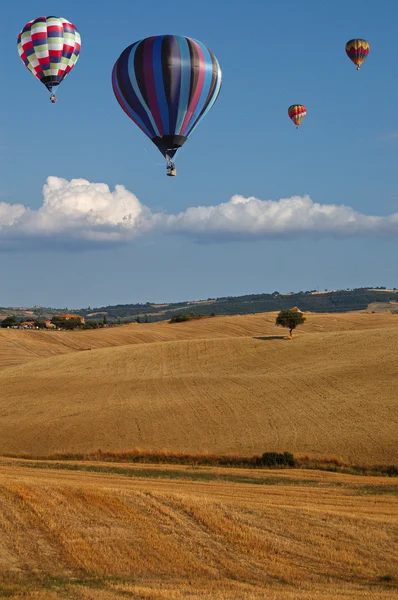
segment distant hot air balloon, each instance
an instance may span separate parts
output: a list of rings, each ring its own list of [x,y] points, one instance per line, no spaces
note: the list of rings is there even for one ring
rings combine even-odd
[[[298,130],[299,126],[303,120],[306,115],[306,107],[302,105],[297,104],[295,105],[291,105],[288,109],[288,115],[293,122]]]
[[[46,17],[42,16],[32,21],[28,22],[18,36],[18,52],[25,65],[33,74],[38,79],[46,86],[50,93],[50,99],[53,103],[57,100],[52,88],[59,85],[75,65],[79,56],[81,45],[81,38],[75,26],[64,18],[59,18],[52,16]]]
[[[212,51],[199,41],[180,35],[159,35],[140,40],[126,48],[115,63],[112,76],[113,91],[122,109],[152,141],[167,160],[167,174],[171,176],[177,174],[172,159],[204,116],[208,113],[218,97],[222,81],[222,73],[218,62]]]
[[[366,40],[362,39],[353,39],[348,41],[346,45],[346,53],[353,63],[357,66],[357,70],[360,70],[361,65],[368,55],[370,50],[370,44]]]

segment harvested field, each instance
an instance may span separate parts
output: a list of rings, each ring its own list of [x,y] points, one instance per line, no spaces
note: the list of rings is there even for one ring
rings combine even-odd
[[[123,475],[111,474],[112,465],[102,464],[103,473],[80,472],[81,467],[91,468],[89,464],[63,463],[61,471],[53,464],[1,459],[0,467],[0,597],[19,599],[112,599],[117,598],[178,600],[182,599],[225,600],[297,600],[367,599],[392,600],[398,594],[398,522],[397,483],[391,478],[357,477],[306,471],[254,471],[249,484],[240,481],[248,472],[236,469],[192,469],[184,467],[150,466],[128,467]],[[218,480],[219,474],[228,472],[229,481]]]

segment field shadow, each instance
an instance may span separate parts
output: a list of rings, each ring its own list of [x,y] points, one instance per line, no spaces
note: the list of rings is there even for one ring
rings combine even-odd
[[[271,336],[254,336],[253,339],[265,341],[272,340],[287,340],[291,339],[287,336],[269,335]]]

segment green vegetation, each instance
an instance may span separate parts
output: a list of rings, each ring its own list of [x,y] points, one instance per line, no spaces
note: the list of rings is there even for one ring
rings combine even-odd
[[[262,465],[271,467],[272,466],[277,467],[284,466],[288,466],[292,467],[296,466],[296,463],[293,454],[287,452],[281,453],[271,452],[267,452],[262,454],[261,461],[262,459]]]
[[[196,314],[192,312],[188,314],[181,314],[173,315],[170,320],[169,322],[172,323],[177,323],[189,321],[193,320],[197,320],[203,318],[204,315],[200,314]]]
[[[361,496],[384,496],[389,495],[398,497],[398,484],[375,485],[364,483],[362,479],[354,483],[348,481],[346,482],[323,481],[319,479],[300,477],[287,477],[277,473],[273,474],[267,473],[254,475],[231,472],[226,467],[225,472],[216,472],[212,470],[200,469],[196,466],[180,470],[161,467],[157,468],[133,468],[129,466],[115,466],[107,464],[100,465],[75,462],[50,462],[26,460],[22,461],[13,461],[12,466],[17,467],[62,471],[72,471],[102,474],[107,474],[133,478],[183,480],[206,482],[220,482],[261,486],[315,486],[344,488],[350,495]],[[262,465],[265,469],[269,470],[268,466]],[[6,464],[3,458],[1,463]]]
[[[166,451],[134,450],[123,452],[104,452],[100,450],[84,454],[62,453],[46,456],[28,455],[16,455],[8,454],[3,456],[11,458],[33,460],[62,461],[57,464],[65,464],[64,461],[76,461],[97,462],[184,465],[194,467],[213,467],[263,469],[302,469],[326,471],[345,474],[367,476],[382,476],[391,478],[398,477],[398,465],[354,465],[348,464],[336,457],[319,458],[306,456],[296,457],[290,452],[279,453],[275,452],[265,452],[261,456],[257,455],[249,457],[234,455],[175,453]],[[394,484],[385,492],[380,492],[398,494],[398,485]],[[34,464],[39,465],[30,461],[27,465]]]
[[[55,325],[58,328],[69,330],[78,329],[82,328],[83,326],[81,319],[78,317],[71,318],[67,318],[60,316],[55,316],[51,319],[51,323]]]
[[[276,319],[276,325],[284,327],[289,329],[290,338],[292,338],[292,333],[295,328],[299,325],[303,324],[306,319],[298,309],[294,308],[295,309],[284,310],[280,311]]]
[[[264,312],[288,310],[293,306],[298,306],[300,310],[304,312],[333,313],[366,310],[371,303],[383,303],[387,306],[390,301],[398,301],[398,290],[387,291],[383,286],[378,288],[361,288],[349,290],[326,291],[319,293],[313,290],[287,294],[282,294],[278,292],[238,296],[211,298],[200,302],[200,311],[204,316],[219,315],[233,315],[254,314]],[[96,320],[95,313],[102,313],[106,312],[108,324],[116,324],[120,319],[122,322],[145,321],[145,314],[150,322],[168,320],[177,315],[189,315],[198,304],[194,302],[182,302],[166,304],[157,304],[149,302],[109,306],[94,308],[88,307],[77,311],[87,321]],[[50,308],[36,306],[32,309],[24,308],[0,308],[0,312],[10,317],[15,316],[18,321],[51,319],[55,315],[69,312],[67,308]],[[390,312],[398,312],[398,305],[391,304]]]
[[[90,321],[92,320],[88,321],[83,325],[83,329],[95,329],[100,328],[104,325],[103,324],[96,321]]]
[[[0,325],[1,325],[2,328],[6,328],[17,324],[17,319],[15,316],[11,315],[12,316],[7,316],[6,318],[2,320]]]

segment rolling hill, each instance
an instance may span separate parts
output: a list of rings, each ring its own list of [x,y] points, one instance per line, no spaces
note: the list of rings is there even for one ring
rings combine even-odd
[[[120,451],[136,448],[191,452],[237,453],[244,455],[276,450],[316,455],[338,455],[348,462],[389,464],[397,462],[398,419],[396,374],[398,370],[398,317],[394,315],[349,313],[329,315],[310,315],[294,341],[283,340],[284,331],[274,326],[275,314],[217,318],[171,325],[166,322],[78,332],[49,332],[5,330],[0,335],[0,454],[43,456],[59,452]]]
[[[271,335],[284,336],[284,331],[274,325],[277,312],[251,315],[213,318],[177,324],[170,324],[166,321],[145,324],[131,323],[126,325],[96,330],[70,331],[49,331],[0,329],[0,368],[11,366],[39,359],[78,351],[116,347],[124,345],[187,340]],[[389,314],[372,314],[357,312],[352,313],[314,314],[308,319],[304,328],[300,328],[300,336],[310,333],[323,332],[362,330],[395,327],[398,322],[398,316]]]

